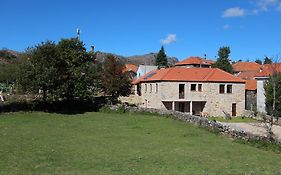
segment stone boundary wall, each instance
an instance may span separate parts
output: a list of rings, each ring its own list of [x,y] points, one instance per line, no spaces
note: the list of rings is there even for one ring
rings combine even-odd
[[[246,132],[242,130],[230,128],[230,127],[219,122],[211,121],[206,118],[201,117],[192,115],[189,114],[176,111],[165,110],[146,108],[133,107],[129,106],[124,106],[125,110],[129,112],[139,112],[154,113],[158,114],[162,116],[170,116],[174,119],[182,121],[188,123],[206,128],[210,130],[215,131],[235,139],[240,139],[248,141],[253,140],[271,142],[273,142],[281,146],[281,142],[276,139],[272,140],[268,137],[254,134],[252,133]],[[116,110],[122,106],[111,106],[110,109],[112,110]]]

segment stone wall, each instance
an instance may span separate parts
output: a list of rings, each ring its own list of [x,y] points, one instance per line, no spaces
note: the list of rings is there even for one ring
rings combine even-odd
[[[270,138],[269,138],[265,136],[256,135],[245,131],[231,128],[230,127],[219,122],[211,121],[206,118],[204,118],[176,111],[165,110],[155,109],[143,108],[135,107],[125,106],[125,110],[131,112],[143,112],[156,113],[161,115],[162,116],[170,116],[175,119],[185,122],[200,126],[208,129],[214,131],[221,133],[221,134],[229,136],[236,139],[240,139],[248,141],[251,140],[266,141],[270,141]],[[116,110],[118,109],[118,106],[112,106],[111,109]],[[274,142],[280,145],[281,145],[281,142],[277,140],[274,140]]]
[[[256,89],[255,91],[246,90],[246,104],[245,106],[246,110],[256,111],[257,109],[257,93]]]
[[[164,102],[188,102],[192,101],[195,102],[199,102],[206,101],[203,112],[207,112],[211,116],[224,116],[223,110],[224,111],[230,114],[232,113],[232,104],[235,103],[236,105],[236,112],[238,116],[243,114],[245,107],[245,84],[241,83],[222,83],[190,82],[149,82],[147,83],[141,83],[141,88],[142,96],[144,103],[141,107],[148,108],[163,109],[167,109],[163,103]],[[220,83],[225,85],[225,92],[226,92],[226,85],[232,85],[232,93],[223,93],[224,94],[219,93],[219,87]],[[179,84],[184,84],[184,99],[179,99]],[[196,84],[198,89],[198,84],[202,84],[202,91],[191,91],[191,84]],[[174,107],[177,108],[177,106]]]

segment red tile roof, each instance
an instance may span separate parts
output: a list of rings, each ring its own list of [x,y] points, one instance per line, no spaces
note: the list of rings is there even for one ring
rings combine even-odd
[[[206,60],[202,58],[198,57],[190,57],[182,61],[175,64],[176,66],[185,65],[201,65],[199,64],[204,65],[210,65],[214,64],[214,61],[210,60]]]
[[[257,88],[257,80],[244,80],[246,81],[245,88],[247,90],[256,90]]]
[[[162,81],[180,81],[199,82],[226,82],[241,83],[245,83],[245,81],[240,78],[226,72],[220,69],[216,68],[188,68],[174,67],[172,68],[171,68],[156,70],[150,72],[138,79],[133,82],[133,84],[137,84],[141,82]]]
[[[255,75],[260,71],[248,71],[246,72],[242,72],[237,75],[239,77],[246,80],[249,79],[254,79]]]
[[[122,71],[129,71],[127,72],[131,71],[135,73],[137,73],[138,68],[139,67],[133,64],[125,64],[124,70]]]
[[[255,77],[266,77],[271,76],[274,72],[279,73],[281,73],[281,63],[275,63],[271,64],[266,64],[262,66],[262,71],[256,74]]]
[[[232,65],[233,67],[234,72],[239,72],[254,71],[259,71],[261,66],[262,65],[257,64],[259,63],[253,62],[239,62],[237,63]]]

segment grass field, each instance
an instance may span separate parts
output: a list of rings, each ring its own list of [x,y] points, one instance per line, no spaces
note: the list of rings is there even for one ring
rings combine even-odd
[[[207,174],[272,174],[281,173],[281,154],[270,151],[261,150],[251,146],[238,143],[200,128],[168,118],[164,118],[139,114],[122,114],[88,113],[76,115],[65,115],[34,112],[35,113],[22,113],[0,114],[0,174],[22,174],[26,175],[31,174],[103,174]]]

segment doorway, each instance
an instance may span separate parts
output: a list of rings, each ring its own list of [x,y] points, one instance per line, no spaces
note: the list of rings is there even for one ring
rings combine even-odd
[[[232,116],[236,116],[236,103],[232,103]]]

